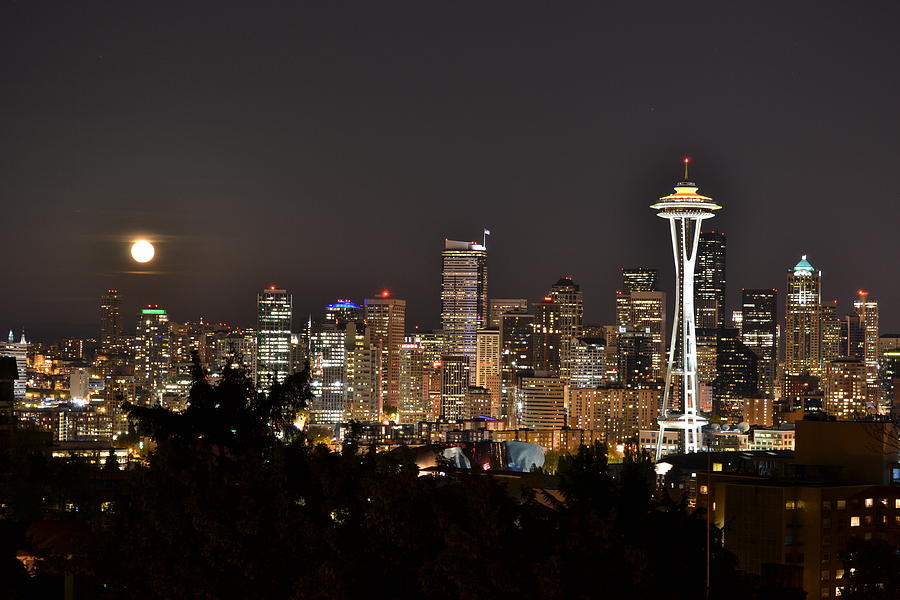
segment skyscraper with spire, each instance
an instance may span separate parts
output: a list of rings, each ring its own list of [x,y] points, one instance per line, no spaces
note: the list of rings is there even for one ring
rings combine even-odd
[[[800,375],[806,373],[818,377],[822,375],[821,312],[821,272],[815,269],[807,259],[807,255],[803,255],[798,263],[787,272],[785,320],[785,373],[789,375]]]
[[[669,220],[676,274],[676,300],[662,409],[659,419],[657,457],[661,457],[666,428],[683,431],[683,447],[686,452],[695,452],[702,448],[701,428],[707,421],[699,412],[699,392],[697,374],[697,358],[694,298],[695,270],[700,232],[703,220],[713,217],[715,211],[722,207],[711,198],[697,194],[698,186],[688,178],[688,159],[684,158],[684,179],[675,185],[675,193],[662,197],[650,207],[658,211],[657,216]],[[670,413],[670,403],[676,381],[681,389],[682,412],[678,414]],[[676,360],[676,348],[680,348],[680,360]]]
[[[442,253],[441,322],[445,338],[444,354],[468,357],[470,364],[469,372],[474,384],[475,363],[478,330],[487,326],[488,315],[489,317],[487,251],[483,244],[445,239]]]

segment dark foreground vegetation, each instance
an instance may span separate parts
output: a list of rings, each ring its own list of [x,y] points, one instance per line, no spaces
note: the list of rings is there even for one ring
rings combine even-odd
[[[605,447],[596,445],[560,459],[557,477],[525,476],[512,492],[506,480],[486,473],[448,471],[445,477],[420,477],[409,453],[380,453],[348,443],[340,454],[316,445],[289,424],[309,399],[307,374],[296,374],[264,396],[257,395],[241,371],[228,372],[219,386],[210,386],[198,368],[187,411],[178,415],[159,408],[132,407],[131,415],[140,434],[152,436],[158,443],[147,464],[120,471],[112,461],[102,470],[75,460],[52,460],[27,443],[27,432],[18,432],[1,457],[0,573],[4,594],[12,598],[62,598],[66,579],[76,598],[260,598],[429,598],[444,599],[521,598],[705,598],[706,588],[706,526],[704,518],[655,496],[652,462],[646,456],[630,455],[614,477],[608,468]],[[768,589],[756,579],[740,575],[714,530],[711,557],[711,598],[799,598],[796,593]],[[30,555],[30,575],[15,553]]]

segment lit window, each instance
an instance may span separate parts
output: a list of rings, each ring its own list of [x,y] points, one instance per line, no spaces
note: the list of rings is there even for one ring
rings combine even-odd
[[[873,507],[874,503],[874,499],[872,498],[866,498],[865,501],[865,507],[868,508],[869,508]]]
[[[856,527],[860,526],[860,517],[858,516],[851,516],[850,519],[850,526],[852,527]]]
[[[795,502],[791,500],[785,502],[785,509],[788,510],[793,510],[795,507]]]
[[[838,500],[836,504],[838,510],[844,510],[846,507],[846,501],[844,500]]]
[[[708,487],[705,485],[701,485],[700,488],[700,494],[704,494],[704,495],[708,493]]]
[[[720,472],[724,469],[722,463],[716,462],[712,465],[713,467],[713,471],[716,472]]]

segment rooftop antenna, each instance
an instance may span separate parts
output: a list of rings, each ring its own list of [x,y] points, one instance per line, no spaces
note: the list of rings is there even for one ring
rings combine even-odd
[[[684,168],[684,181],[689,181],[688,168],[691,158],[686,156],[683,158]]]
[[[482,244],[486,249],[486,237],[492,234],[490,230],[485,228],[484,230],[483,228],[483,244]]]

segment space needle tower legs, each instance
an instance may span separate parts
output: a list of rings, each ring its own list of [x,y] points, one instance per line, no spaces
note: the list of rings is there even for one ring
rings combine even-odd
[[[722,208],[711,198],[697,194],[698,186],[689,180],[688,173],[689,158],[684,158],[684,179],[676,184],[675,193],[661,198],[651,208],[656,209],[658,216],[669,220],[676,271],[676,286],[677,290],[671,343],[669,351],[663,401],[660,413],[656,452],[656,459],[660,460],[665,443],[665,432],[670,429],[683,431],[684,452],[696,452],[702,448],[701,430],[707,421],[698,411],[697,353],[695,331],[694,292],[694,274],[700,230],[703,220],[714,216],[714,211]],[[681,413],[672,410],[675,381],[680,381]]]

